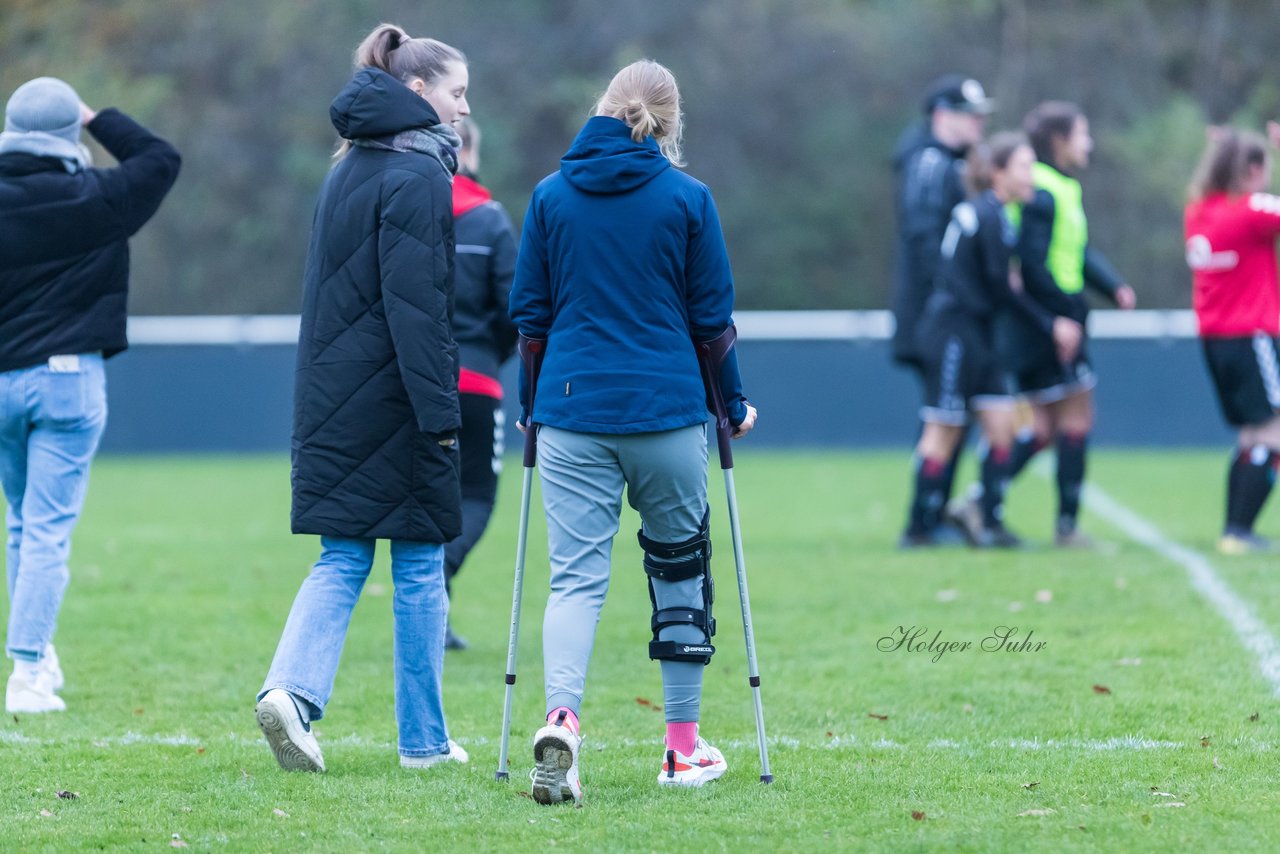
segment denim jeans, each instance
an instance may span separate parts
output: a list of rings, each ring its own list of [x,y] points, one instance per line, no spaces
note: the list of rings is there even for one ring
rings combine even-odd
[[[448,605],[444,582],[443,545],[393,540],[391,546],[394,630],[393,654],[396,716],[399,733],[399,753],[405,756],[427,756],[449,752],[442,702],[442,677],[445,627]],[[374,562],[375,539],[321,537],[322,555],[302,584],[295,599],[259,699],[272,689],[281,688],[310,704],[312,720],[320,719],[329,700],[351,615]]]
[[[91,461],[98,446],[107,418],[105,377],[101,353],[57,357],[46,364],[0,373],[0,481],[7,504],[6,576],[10,607],[6,647],[8,657],[34,662],[39,660],[54,634],[59,611],[69,578],[70,539],[83,505]]]

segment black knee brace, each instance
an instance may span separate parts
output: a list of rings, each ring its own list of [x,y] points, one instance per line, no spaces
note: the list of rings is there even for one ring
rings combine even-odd
[[[650,659],[708,663],[716,650],[709,640],[715,635],[715,621],[712,615],[714,585],[710,569],[711,543],[709,536],[709,507],[699,532],[689,539],[678,543],[661,543],[646,537],[642,531],[638,533],[638,540],[645,553],[644,568],[649,578],[649,592],[653,609],[651,624],[653,638],[649,646]],[[668,582],[682,581],[700,576],[702,580],[703,606],[701,610],[689,608],[658,609],[652,581],[656,579]],[[703,643],[686,643],[659,640],[659,632],[665,627],[679,624],[695,625],[703,632]]]

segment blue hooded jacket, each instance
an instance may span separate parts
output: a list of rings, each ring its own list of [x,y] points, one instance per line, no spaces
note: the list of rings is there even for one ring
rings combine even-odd
[[[626,124],[614,117],[591,117],[561,161],[560,170],[539,183],[529,203],[510,301],[510,314],[524,336],[547,339],[547,351],[537,386],[532,421],[572,431],[619,434],[664,431],[705,423],[708,405],[692,340],[713,340],[732,324],[733,283],[719,219],[710,191],[699,181],[672,167],[652,137],[635,143]],[[747,412],[733,352],[723,367],[721,383],[732,423],[740,424]],[[527,407],[526,378],[521,366],[521,402]]]

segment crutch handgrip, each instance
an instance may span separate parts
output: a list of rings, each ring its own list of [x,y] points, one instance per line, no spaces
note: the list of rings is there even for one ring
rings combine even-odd
[[[532,469],[536,464],[536,432],[532,423],[533,407],[537,383],[546,349],[546,338],[530,338],[520,332],[517,344],[517,353],[524,367],[527,384],[527,402],[521,401],[528,415],[528,422],[525,426],[524,441],[523,466]]]
[[[717,337],[708,341],[694,341],[695,348],[708,398],[714,417],[720,463],[722,469],[734,468],[731,441],[733,430],[719,380],[721,368],[725,359],[733,348],[736,340],[736,328],[731,325]]]

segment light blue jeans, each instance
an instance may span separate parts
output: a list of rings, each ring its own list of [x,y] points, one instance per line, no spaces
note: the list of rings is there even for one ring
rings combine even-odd
[[[707,444],[705,424],[667,431],[625,435],[581,433],[544,426],[538,431],[538,464],[548,528],[551,591],[544,614],[544,674],[547,712],[564,705],[579,714],[596,629],[609,585],[613,539],[618,530],[624,486],[631,506],[639,513],[645,535],[662,543],[681,543],[698,533],[707,508]],[[695,722],[699,720],[704,664],[661,660],[666,722]],[[675,582],[650,580],[658,608],[704,608],[701,577]],[[701,644],[707,640],[695,625],[679,624],[662,628],[659,640]],[[643,572],[640,550],[631,537],[631,572]],[[641,658],[647,648],[647,640],[635,653]]]
[[[90,465],[108,418],[103,357],[98,353],[58,357],[54,368],[47,364],[0,373],[0,479],[7,504],[6,572],[10,609],[5,653],[11,658],[32,662],[38,661],[55,633],[57,618],[69,578],[70,540],[85,499]]]
[[[442,545],[396,540],[391,541],[394,631],[393,666],[400,755],[427,756],[449,752],[442,702],[442,677],[445,627],[448,605],[444,582]],[[376,539],[321,537],[322,554],[296,596],[259,699],[271,689],[281,688],[310,704],[313,721],[322,718],[331,693],[351,615],[373,565]]]

